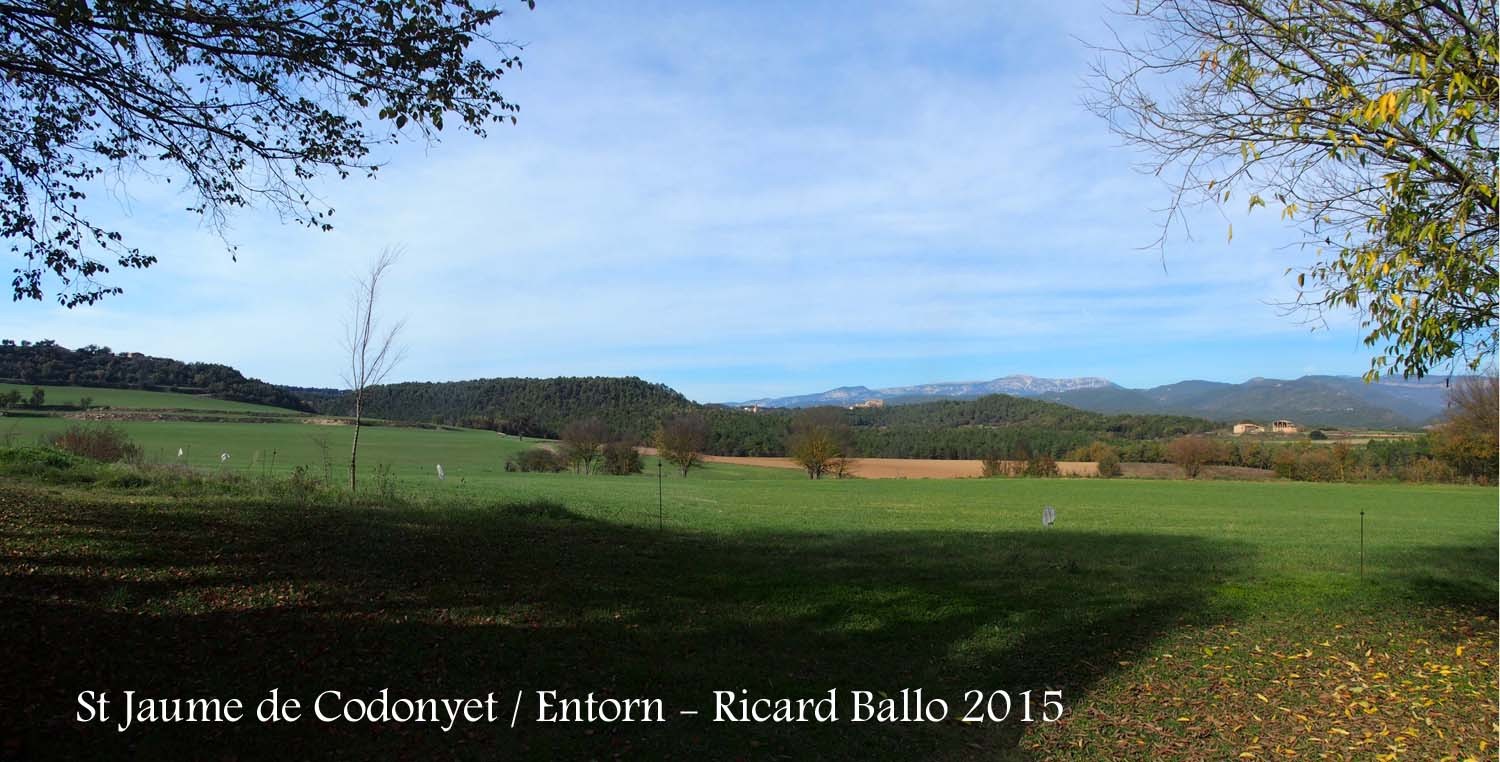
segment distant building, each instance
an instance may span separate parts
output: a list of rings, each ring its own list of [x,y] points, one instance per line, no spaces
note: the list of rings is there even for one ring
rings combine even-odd
[[[1257,423],[1247,420],[1235,424],[1233,428],[1233,434],[1236,435],[1265,433],[1264,427]]]
[[[1288,420],[1276,420],[1272,422],[1272,433],[1278,433],[1293,434],[1298,432],[1299,428],[1292,422]]]
[[[761,409],[759,405],[750,405],[741,407],[741,410],[745,412],[755,413],[759,413]]]
[[[849,409],[873,408],[883,408],[885,405],[885,401],[881,399],[868,399],[866,401],[852,405]]]

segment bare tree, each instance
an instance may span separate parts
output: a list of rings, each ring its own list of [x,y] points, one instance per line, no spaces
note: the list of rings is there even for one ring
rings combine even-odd
[[[357,451],[366,395],[369,387],[380,384],[404,356],[404,349],[395,343],[406,321],[402,320],[388,326],[382,326],[377,314],[381,283],[401,254],[398,250],[388,248],[382,251],[364,276],[358,278],[352,297],[344,344],[349,360],[348,370],[343,379],[353,394],[354,428],[349,471],[351,492],[357,491]]]
[[[813,408],[801,411],[791,420],[790,433],[787,442],[787,451],[790,458],[806,470],[810,479],[821,479],[823,475],[831,473],[841,478],[852,474],[852,463],[849,459],[853,450],[852,433],[842,411],[831,408]]]
[[[595,461],[600,457],[604,445],[613,438],[606,424],[596,418],[591,418],[569,422],[560,434],[564,455],[575,471],[586,475],[592,473]]]
[[[1500,433],[1500,379],[1494,373],[1462,379],[1449,390],[1447,413],[1442,423],[1433,431],[1432,440],[1434,453],[1451,466],[1459,474],[1487,484],[1498,478],[1497,469]]]
[[[655,435],[655,442],[660,457],[675,466],[685,478],[691,468],[701,465],[703,461],[703,452],[707,446],[709,435],[709,428],[707,423],[700,415],[685,414],[669,418],[660,425]]]

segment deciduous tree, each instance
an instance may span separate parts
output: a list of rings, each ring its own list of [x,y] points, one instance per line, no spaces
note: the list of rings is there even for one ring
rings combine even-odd
[[[702,455],[708,444],[709,430],[708,424],[702,416],[691,414],[670,417],[659,426],[655,436],[655,440],[659,456],[674,466],[685,478],[688,474],[690,469],[702,464]]]
[[[1201,436],[1182,436],[1170,442],[1167,447],[1168,456],[1172,462],[1182,467],[1185,475],[1189,479],[1195,479],[1199,474],[1203,466],[1220,458],[1220,449],[1216,442]]]
[[[380,165],[370,149],[411,136],[431,143],[446,125],[481,135],[495,122],[514,121],[517,108],[496,89],[502,74],[521,65],[515,47],[492,36],[500,9],[466,0],[326,0],[313,4],[289,0],[14,0],[0,7],[0,227],[15,258],[14,299],[39,299],[50,290],[63,305],[89,304],[122,289],[99,280],[113,266],[140,268],[154,264],[157,255],[131,246],[119,231],[93,215],[88,200],[141,177],[160,177],[181,187],[189,209],[222,235],[230,212],[256,203],[307,226],[328,230],[331,212],[308,186],[319,175],[375,174]]]
[[[561,434],[564,456],[577,472],[584,474],[592,473],[595,461],[599,458],[603,447],[612,438],[607,426],[596,417],[571,422],[565,426]]]
[[[1184,206],[1199,203],[1261,207],[1300,223],[1311,264],[1294,271],[1300,295],[1292,307],[1317,317],[1327,310],[1353,310],[1360,316],[1366,343],[1377,350],[1366,378],[1392,372],[1418,376],[1457,362],[1477,369],[1495,354],[1497,318],[1497,99],[1499,95],[1496,4],[1483,0],[1142,0],[1121,16],[1131,20],[1100,53],[1090,106],[1149,158],[1145,169],[1166,179],[1171,191],[1164,231],[1180,220]]]
[[[364,275],[358,278],[351,297],[350,312],[345,327],[344,347],[348,356],[348,369],[342,378],[351,391],[354,424],[349,471],[351,492],[357,491],[357,454],[365,402],[369,387],[381,384],[394,367],[401,361],[405,350],[396,343],[404,324],[404,319],[384,327],[378,315],[382,281],[400,256],[396,250],[385,249],[375,260]]]
[[[1494,374],[1462,379],[1450,389],[1447,413],[1443,422],[1433,433],[1433,450],[1436,455],[1451,466],[1459,475],[1489,483],[1496,479],[1500,461],[1496,454],[1500,451],[1500,382]]]
[[[840,447],[832,432],[824,428],[811,428],[791,434],[788,444],[789,457],[807,472],[810,479],[819,479],[832,468],[841,455]]]

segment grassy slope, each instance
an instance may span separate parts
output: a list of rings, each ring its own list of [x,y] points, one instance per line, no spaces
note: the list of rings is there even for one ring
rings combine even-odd
[[[276,471],[285,473],[301,465],[316,475],[324,475],[323,451],[317,441],[326,441],[333,474],[346,474],[352,434],[351,426],[310,424],[295,421],[264,423],[154,421],[130,421],[113,424],[126,431],[152,462],[187,462],[191,466],[259,474],[263,465],[269,467],[273,450]],[[460,482],[482,486],[498,479],[515,477],[504,473],[504,461],[511,455],[539,444],[534,438],[524,440],[480,430],[432,429],[371,425],[361,430],[361,464],[367,476],[373,478],[376,466],[389,466],[395,478],[413,487],[435,481],[435,465],[442,464],[449,478],[449,487],[458,488]],[[75,422],[65,419],[44,417],[0,419],[0,445],[8,437],[12,444],[34,444],[41,435],[63,430]],[[734,475],[752,475],[775,479],[796,479],[799,474],[759,468],[716,466],[692,477],[730,478]],[[228,466],[221,466],[220,455],[230,453]],[[185,452],[182,461],[175,456],[179,448]],[[654,470],[654,459],[647,464]]]
[[[0,484],[0,636],[16,650],[0,664],[0,691],[29,697],[22,710],[0,716],[0,742],[71,757],[130,744],[137,753],[194,751],[210,733],[253,758],[296,744],[311,754],[493,757],[498,749],[528,756],[838,756],[1204,759],[1314,757],[1487,758],[1479,742],[1494,743],[1496,547],[1493,488],[1073,480],[807,481],[790,472],[717,466],[686,479],[665,479],[667,533],[656,533],[656,479],[504,473],[497,461],[525,444],[486,433],[371,428],[365,463],[393,462],[407,492],[456,497],[455,508],[367,508],[309,505],[251,494],[215,498]],[[888,691],[917,687],[961,710],[964,690],[1062,688],[1069,712],[1063,724],[731,725],[677,717],[665,726],[473,726],[446,735],[428,726],[258,725],[149,729],[123,734],[69,723],[77,690],[105,687],[175,695],[258,695],[273,687],[307,699],[330,687],[362,696],[386,686],[405,696],[465,696],[527,688],[662,697],[670,706],[711,711],[711,690],[747,688],[761,695],[819,696],[831,688]],[[346,433],[343,427],[160,423],[133,430],[160,443],[201,435],[308,456],[304,430]],[[520,520],[487,503],[540,498],[563,501],[579,520]],[[1366,580],[1359,581],[1359,510],[1367,512]],[[1040,527],[1040,505],[1057,506],[1058,526]],[[450,478],[439,485],[429,469],[441,457]]]
[[[219,412],[248,412],[285,415],[301,415],[297,411],[271,406],[215,399],[207,396],[125,389],[40,385],[45,393],[45,402],[50,405],[76,405],[81,397],[90,397],[92,406],[126,409],[214,411]],[[0,384],[0,394],[14,389],[29,399],[33,385]]]

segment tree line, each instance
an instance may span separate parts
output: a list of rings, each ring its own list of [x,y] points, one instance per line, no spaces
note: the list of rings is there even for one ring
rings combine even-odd
[[[313,409],[287,391],[259,380],[247,378],[230,366],[208,363],[191,363],[128,352],[117,353],[106,347],[91,345],[71,350],[50,340],[32,341],[4,339],[0,341],[0,380],[26,384],[119,388],[204,394],[220,399],[273,406],[307,412]]]
[[[587,377],[543,378],[499,378],[451,382],[411,382],[373,386],[364,391],[363,414],[375,418],[436,423],[491,430],[526,437],[558,439],[568,424],[593,418],[622,439],[645,441],[666,414],[694,409],[696,405],[665,385],[650,383],[637,378]],[[310,394],[304,399],[321,413],[343,416],[353,414],[353,395]]]
[[[752,411],[695,403],[668,387],[634,378],[567,377],[548,379],[504,378],[454,382],[414,382],[371,387],[365,391],[364,413],[373,417],[482,428],[520,436],[559,439],[568,424],[596,419],[617,439],[641,443],[651,441],[664,420],[690,413],[701,418],[706,434],[705,452],[712,455],[778,457],[789,454],[788,442],[803,420],[813,416],[849,429],[847,449],[850,456],[946,459],[974,459],[995,451],[1007,453],[1020,447],[1056,457],[1098,439],[1143,440],[1210,431],[1218,425],[1206,419],[1172,415],[1105,415],[1038,400],[996,395],[970,400],[946,400],[870,409],[818,408]],[[351,395],[331,396],[319,393],[303,398],[322,413],[347,416],[353,411]]]

